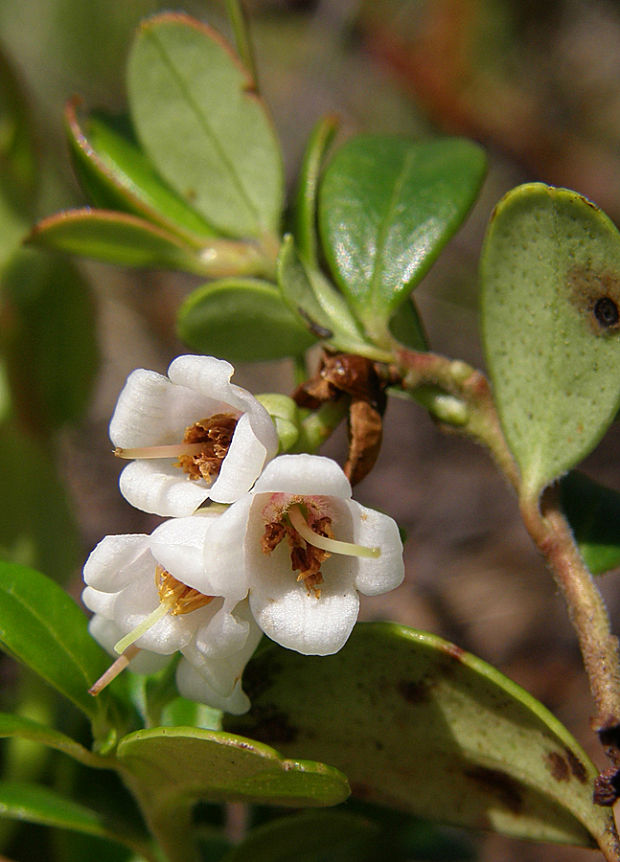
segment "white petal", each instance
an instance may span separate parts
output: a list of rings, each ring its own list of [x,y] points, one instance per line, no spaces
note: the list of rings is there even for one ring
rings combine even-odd
[[[111,621],[98,614],[91,618],[88,628],[90,633],[101,646],[111,655],[116,658],[118,657],[112,648],[123,635],[122,631]],[[164,656],[144,650],[141,650],[130,662],[129,669],[135,673],[144,674],[153,673],[163,668],[170,660],[170,656]]]
[[[119,398],[110,425],[110,437],[116,446],[125,447],[148,446],[180,442],[187,427],[199,420],[221,412],[239,412],[230,410],[228,403],[188,385],[178,385],[162,375],[145,369],[138,369],[129,376]],[[191,359],[200,357],[186,357]]]
[[[241,688],[240,681],[245,665],[254,652],[262,633],[252,618],[247,603],[247,601],[239,604],[235,610],[235,615],[248,626],[248,632],[242,648],[233,653],[206,658],[191,646],[183,650],[184,658],[181,662],[177,674],[177,687],[184,696],[236,714],[247,711],[249,703]]]
[[[398,587],[404,579],[404,571],[403,548],[396,522],[390,517],[382,513],[364,507],[354,501],[349,501],[348,506],[351,512],[353,523],[353,543],[369,547],[378,547],[382,550],[379,558],[356,558],[357,567],[354,586],[361,592],[367,595],[377,595]]]
[[[120,474],[119,484],[122,495],[132,505],[140,510],[168,517],[183,517],[191,514],[205,501],[209,493],[208,487],[203,480],[191,481],[173,461],[157,459],[155,460],[139,460],[129,463]]]
[[[209,530],[221,516],[221,511],[207,509],[195,515],[182,518],[173,518],[160,525],[151,535],[149,545],[154,558],[158,563],[178,580],[206,595],[213,595],[207,582],[204,569],[205,541]]]
[[[226,608],[221,606],[211,617],[208,622],[197,629],[194,644],[199,653],[205,658],[229,655],[239,652],[246,644],[250,630],[250,622],[246,619],[240,619]]]
[[[297,573],[291,570],[289,548],[282,542],[264,561],[255,556],[250,591],[250,607],[258,624],[268,637],[285,647],[309,655],[327,655],[337,652],[347,640],[357,618],[359,603],[357,593],[354,588],[349,565],[343,565],[339,559],[327,559],[322,567],[324,582],[320,585],[321,593],[320,597],[296,580]]]
[[[246,532],[250,510],[253,502],[253,496],[249,494],[234,503],[221,515],[214,529],[210,530],[205,546],[205,574],[214,594],[238,601],[246,597],[249,586],[245,552]]]
[[[210,356],[184,355],[176,358],[170,365],[168,369],[168,377],[175,384],[193,389],[200,393],[220,402],[232,404],[230,379],[234,372],[233,366],[227,361]]]
[[[85,583],[99,590],[104,590],[108,592],[116,592],[124,587],[133,576],[135,565],[141,572],[149,563],[150,554],[148,547],[149,536],[143,535],[129,535],[106,536],[93,550],[85,564],[83,574]]]
[[[235,715],[243,714],[249,710],[250,702],[241,686],[241,681],[237,680],[229,694],[223,695],[216,691],[198,671],[186,658],[182,658],[177,668],[176,675],[176,685],[181,695],[186,698]]]
[[[327,457],[305,454],[278,456],[267,465],[253,489],[253,493],[277,492],[301,495],[322,495],[346,498],[351,498],[351,486],[343,471],[335,461]]]
[[[222,503],[232,503],[248,492],[260,474],[267,457],[267,448],[256,435],[252,427],[249,415],[246,413],[239,418],[229,450],[221,465],[220,471],[208,493],[210,499]],[[273,424],[269,418],[271,426],[275,430]]]

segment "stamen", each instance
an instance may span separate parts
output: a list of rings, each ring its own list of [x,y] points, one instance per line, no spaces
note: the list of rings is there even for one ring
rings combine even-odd
[[[87,692],[92,696],[96,696],[119,675],[128,666],[130,662],[141,650],[132,644],[113,663],[91,687]]]
[[[367,547],[322,536],[313,531],[307,523],[299,506],[295,505],[289,508],[287,512],[291,524],[303,539],[311,545],[327,552],[357,557],[370,558],[378,558],[381,553],[380,547]]]
[[[147,447],[127,448],[116,447],[113,454],[119,458],[131,460],[141,459],[177,458],[183,456],[189,456],[191,457],[202,454],[205,446],[201,443],[178,443],[174,444]]]

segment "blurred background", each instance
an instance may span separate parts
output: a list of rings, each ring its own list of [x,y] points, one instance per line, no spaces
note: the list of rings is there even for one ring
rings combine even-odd
[[[132,509],[117,493],[118,461],[112,457],[106,427],[126,375],[137,366],[163,371],[184,348],[174,335],[176,308],[198,280],[190,276],[133,270],[40,256],[35,264],[16,250],[33,220],[87,202],[73,179],[62,128],[65,100],[79,93],[86,106],[124,109],[124,62],[138,20],[171,4],[149,0],[0,0],[0,263],[4,268],[0,298],[0,554],[51,574],[79,597],[81,567],[90,550],[106,533],[149,532],[159,521]],[[248,1],[261,85],[283,143],[288,181],[293,182],[307,136],[318,117],[331,111],[341,116],[341,140],[362,130],[416,135],[459,134],[483,144],[491,162],[488,177],[471,216],[416,292],[433,349],[483,367],[477,316],[477,261],[490,210],[506,190],[533,179],[571,188],[591,198],[617,222],[620,217],[620,3],[605,0],[297,0]],[[375,470],[356,490],[359,501],[390,512],[406,532],[407,581],[396,593],[364,601],[363,618],[394,620],[438,633],[492,663],[542,701],[565,723],[600,766],[603,760],[589,726],[591,704],[574,637],[560,598],[520,524],[515,500],[485,454],[466,441],[439,433],[422,408],[394,400],[387,409],[384,446]],[[525,844],[493,836],[474,836],[473,847],[482,862],[586,861],[590,851]],[[6,660],[0,666],[0,708],[19,707],[29,715],[55,709]],[[590,476],[620,490],[620,431],[617,423],[582,467]],[[285,362],[239,367],[234,381],[256,391],[292,391],[292,370]],[[187,0],[181,8],[227,32],[222,3]],[[616,629],[620,629],[620,595],[612,572],[601,583]],[[343,461],[345,435],[335,435],[324,451]]]

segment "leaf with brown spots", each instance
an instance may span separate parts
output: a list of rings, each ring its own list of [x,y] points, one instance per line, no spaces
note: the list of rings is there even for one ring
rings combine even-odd
[[[596,445],[613,420],[620,406],[620,233],[610,220],[592,203],[574,192],[535,183],[518,187],[507,194],[497,206],[487,232],[481,265],[482,285],[482,317],[486,356],[504,432],[521,470],[527,495],[536,499],[544,487],[581,461]]]
[[[359,623],[342,651],[329,657],[304,656],[270,645],[253,658],[244,674],[244,685],[253,703],[249,715],[226,719],[234,730],[278,745],[288,757],[313,757],[332,764],[347,774],[354,793],[370,802],[387,805],[427,819],[475,829],[489,829],[514,837],[587,846],[615,847],[616,838],[611,813],[593,804],[592,796],[597,770],[571,735],[539,702],[483,661],[436,636],[388,623]]]

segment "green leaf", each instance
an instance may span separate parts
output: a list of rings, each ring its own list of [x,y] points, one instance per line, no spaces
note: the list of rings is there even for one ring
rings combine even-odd
[[[590,202],[574,192],[537,183],[521,186],[507,194],[495,209],[486,236],[482,260],[482,321],[486,355],[502,424],[511,450],[521,468],[524,495],[536,498],[545,486],[586,457],[606,431],[620,406],[620,235],[610,220]]]
[[[237,278],[230,278],[210,283],[194,291],[184,302],[178,312],[178,335],[188,346],[197,351],[225,358],[232,362],[269,360],[301,355],[317,341],[298,321],[283,301],[277,287],[266,281]]]
[[[45,248],[99,260],[109,263],[124,266],[169,269],[189,272],[199,275],[209,275],[209,270],[203,265],[199,256],[186,242],[164,229],[136,216],[105,210],[93,210],[86,208],[67,211],[45,218],[34,227],[27,240],[32,244]]]
[[[104,209],[117,209],[140,216],[174,233],[188,243],[199,249],[205,238],[214,236],[214,230],[200,215],[164,183],[139,147],[125,118],[113,118],[101,113],[91,114],[81,126],[76,111],[76,100],[71,100],[65,109],[65,124],[75,169],[81,184],[95,205]]]
[[[104,758],[90,751],[71,738],[53,728],[44,725],[20,715],[5,713],[0,713],[0,738],[10,738],[15,737],[36,742],[64,753],[85,765],[97,768],[110,768],[110,762]]]
[[[98,353],[95,335],[95,309],[89,286],[71,262],[59,257],[24,250],[13,257],[3,276],[4,323],[1,341],[14,404],[22,420],[33,432],[46,438],[50,432],[62,425],[80,418],[88,405],[98,364]]]
[[[380,830],[374,823],[359,815],[338,811],[312,811],[286,817],[263,825],[251,831],[244,841],[224,856],[221,862],[317,862],[360,862],[378,858],[376,840]]]
[[[253,703],[248,716],[226,719],[231,728],[276,745],[288,756],[317,758],[347,773],[353,793],[368,801],[384,804],[425,818],[477,829],[490,829],[516,837],[593,846],[595,840],[606,841],[606,830],[614,828],[611,814],[592,803],[593,781],[597,772],[575,740],[540,703],[487,664],[438,637],[393,624],[359,624],[344,648],[334,656],[307,657],[272,646],[255,656],[244,673],[244,686]]]
[[[418,351],[428,351],[428,342],[425,330],[417,308],[412,296],[403,302],[397,309],[389,323],[390,332],[399,343],[410,349]]]
[[[327,345],[335,349],[383,360],[390,359],[366,340],[360,327],[348,308],[343,296],[317,271],[306,267],[298,257],[293,238],[289,233],[284,239],[278,259],[277,268],[278,283],[285,302],[296,317],[314,336],[325,340]]]
[[[470,141],[450,138],[419,142],[400,137],[380,136],[360,136],[349,141],[338,151],[325,172],[319,198],[319,224],[324,248],[331,270],[357,315],[370,332],[382,338],[389,317],[426,273],[444,246],[460,225],[477,195],[485,170],[485,158],[481,149]]]
[[[254,741],[226,733],[188,727],[162,728],[134,732],[121,740],[117,750],[117,757],[146,792],[155,808],[161,810],[200,800],[214,801],[241,801],[292,806],[318,806],[339,804],[349,795],[347,780],[339,771],[321,763],[283,759],[275,750]]]
[[[324,159],[337,131],[338,121],[335,116],[328,115],[320,120],[313,129],[306,148],[298,182],[295,209],[295,228],[294,232],[301,259],[307,264],[315,269],[319,269],[318,246],[316,233],[317,197],[320,173]]]
[[[561,502],[584,560],[590,571],[597,575],[620,566],[620,493],[596,482],[578,471],[572,471],[560,481]]]
[[[283,181],[280,149],[263,105],[254,92],[254,82],[220,36],[208,27],[182,14],[169,13],[154,17],[143,23],[137,35],[129,58],[128,89],[132,118],[144,149],[163,178],[216,229],[230,236],[259,238],[278,232],[283,198]]]
[[[96,723],[95,734],[105,732],[106,711],[111,701],[110,689],[106,689],[96,698],[89,696],[88,690],[110,663],[106,654],[88,633],[86,617],[73,600],[52,581],[37,571],[19,565],[0,562],[0,648],[28,666],[73,703]]]
[[[0,472],[2,487],[0,499],[0,558],[39,569],[58,582],[65,583],[74,573],[82,552],[75,520],[69,507],[65,489],[59,478],[50,452],[41,441],[6,423],[0,426]]]
[[[143,848],[141,840],[119,828],[116,824],[106,823],[102,815],[46,787],[24,782],[8,782],[0,782],[0,817],[4,817],[69,830],[100,837],[104,837],[128,846],[138,852]]]

